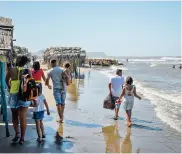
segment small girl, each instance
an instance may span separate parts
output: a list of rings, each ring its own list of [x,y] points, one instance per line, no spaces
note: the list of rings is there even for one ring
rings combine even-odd
[[[124,110],[126,111],[127,121],[127,126],[130,127],[132,123],[131,122],[131,116],[132,110],[134,103],[134,96],[138,98],[140,101],[141,97],[137,95],[136,91],[136,87],[133,85],[133,81],[132,77],[128,76],[126,79],[126,83],[125,84],[121,95],[117,101],[116,104],[121,103],[122,98],[124,97],[123,104]]]
[[[46,100],[43,94],[41,94],[37,97],[36,101],[37,99],[37,106],[33,108],[33,119],[35,120],[37,133],[38,135],[37,141],[40,143],[42,142],[42,138],[43,138],[47,137],[45,135],[43,122],[44,114],[44,104],[45,106],[47,111],[47,115],[50,115],[49,108]]]

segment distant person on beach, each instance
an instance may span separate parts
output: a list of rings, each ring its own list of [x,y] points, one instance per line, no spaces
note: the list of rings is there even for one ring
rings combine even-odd
[[[173,65],[173,68],[175,68],[175,65]]]
[[[109,88],[110,94],[112,97],[115,103],[115,101],[120,97],[122,92],[122,88],[124,84],[124,77],[122,75],[122,71],[121,69],[117,69],[116,74],[115,76],[110,78],[109,84]],[[116,105],[118,106],[115,106],[115,115],[114,119],[117,120],[119,111],[120,105]]]
[[[90,60],[89,63],[90,68],[91,68],[92,62]]]
[[[23,144],[24,143],[24,139],[27,123],[26,121],[27,117],[27,111],[29,106],[33,103],[36,105],[36,101],[24,101],[26,100],[22,98],[20,94],[21,94],[20,86],[22,81],[23,75],[29,74],[31,77],[31,72],[27,69],[25,69],[23,68],[26,63],[27,65],[28,59],[26,56],[18,56],[16,60],[16,67],[12,67],[8,68],[7,74],[6,77],[6,83],[8,87],[9,91],[9,105],[11,109],[12,115],[12,121],[15,132],[15,136],[12,140],[13,142],[17,142],[19,139],[19,144]],[[20,131],[19,128],[19,120],[20,122]]]
[[[134,96],[138,98],[140,101],[141,97],[137,95],[136,88],[134,84],[133,86],[133,81],[132,77],[128,76],[126,79],[126,82],[123,88],[123,90],[121,95],[117,101],[116,102],[116,106],[120,105],[122,101],[123,96],[124,97],[123,104],[124,110],[126,111],[127,121],[127,126],[129,126],[130,127],[132,123],[131,124],[131,119],[132,111],[134,103]]]
[[[65,69],[64,72],[68,77],[69,78],[69,82],[72,83],[72,73],[70,67],[71,66],[69,62],[68,62],[64,65]]]
[[[182,65],[181,67],[181,64],[179,68],[181,69]]]
[[[64,85],[62,84],[63,80],[63,74],[64,70],[57,66],[57,62],[54,58],[52,61],[51,59],[51,65],[52,69],[48,72],[46,82],[46,84],[49,88],[50,89],[52,88],[49,84],[50,77],[52,79],[53,85],[53,94],[56,102],[58,114],[60,119],[59,122],[63,123],[63,118],[65,103],[66,95],[66,91]]]
[[[32,76],[35,80],[38,85],[39,85],[40,89],[40,93],[42,94],[42,84],[41,79],[43,79],[45,83],[46,79],[46,76],[45,78],[44,72],[42,68],[40,68],[40,63],[37,61],[36,60],[33,64],[33,68],[31,70]]]
[[[47,115],[50,115],[48,104],[43,94],[39,93],[39,95],[36,100],[37,100],[37,106],[33,108],[33,119],[35,120],[37,133],[38,137],[37,140],[40,144],[41,143],[43,138],[46,138],[44,130],[43,120],[44,116],[44,105],[45,105],[47,113]]]

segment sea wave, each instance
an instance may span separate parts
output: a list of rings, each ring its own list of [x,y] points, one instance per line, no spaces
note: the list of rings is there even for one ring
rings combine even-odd
[[[180,133],[181,129],[181,121],[180,117],[181,113],[181,110],[179,110],[181,106],[181,94],[175,93],[171,93],[160,90],[153,89],[145,86],[143,85],[139,82],[135,80],[135,84],[138,92],[143,94],[144,98],[146,98],[151,101],[151,102],[155,107],[156,114],[159,119],[160,117],[160,119],[171,127],[179,131]],[[174,118],[174,117],[178,117],[179,118]]]
[[[158,65],[155,63],[153,64],[151,64],[150,67],[154,67]]]
[[[181,62],[182,58],[181,57],[163,57],[160,59],[165,60],[175,60],[173,61],[180,60]]]
[[[132,62],[165,62],[167,60],[159,59],[130,59],[127,61]]]
[[[152,64],[150,63],[165,64],[181,64],[182,62],[182,58],[180,57],[164,57],[160,58],[129,58],[128,61],[130,63],[147,63]],[[123,61],[126,62],[126,59],[117,59],[118,61],[123,62]]]

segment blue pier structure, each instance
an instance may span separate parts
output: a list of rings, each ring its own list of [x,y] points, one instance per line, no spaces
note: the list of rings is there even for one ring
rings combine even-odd
[[[6,65],[8,60],[11,63],[13,60],[13,29],[12,20],[8,18],[0,17],[0,99],[1,109],[1,113],[3,116],[3,122],[5,123],[6,137],[9,137],[10,135],[8,125],[8,112],[7,107],[6,90],[6,84],[5,80],[6,74]]]

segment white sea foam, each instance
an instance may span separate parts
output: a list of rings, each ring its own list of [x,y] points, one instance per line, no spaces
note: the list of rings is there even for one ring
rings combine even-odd
[[[181,64],[182,62],[182,58],[180,57],[164,57],[160,58],[140,58],[142,59],[138,58],[132,58],[128,60],[130,64],[131,63],[148,63],[152,64],[150,63],[163,64]],[[118,61],[127,61],[123,59],[122,59],[118,59]]]
[[[165,62],[167,60],[159,59],[129,59],[129,62]]]
[[[154,67],[158,65],[155,63],[154,63],[150,65],[150,67]]]
[[[112,65],[110,68],[113,70],[121,69],[124,70],[128,70],[128,68],[124,66],[116,66]]]
[[[182,58],[180,57],[163,57],[160,59],[165,60],[175,60],[173,61],[177,60],[180,60],[181,62]]]
[[[140,83],[135,80],[135,84],[137,88],[137,92],[138,91],[143,94],[145,98],[149,99],[154,106],[155,104],[155,109],[157,117],[159,117],[162,121],[166,123],[171,127],[179,131],[180,133],[181,129],[181,121],[179,115],[182,113],[179,113],[179,109],[181,106],[181,95],[177,94],[170,94],[166,93],[163,91],[158,91],[155,89],[149,88],[144,86]]]

